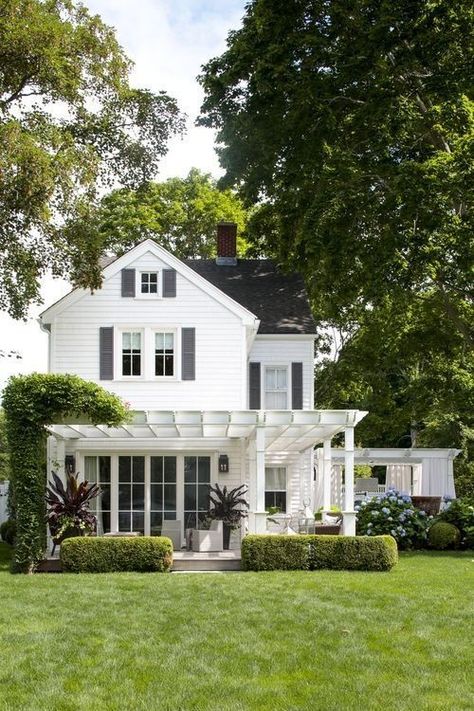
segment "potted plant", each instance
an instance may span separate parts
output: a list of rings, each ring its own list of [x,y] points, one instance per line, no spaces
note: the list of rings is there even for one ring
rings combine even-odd
[[[207,515],[211,519],[223,521],[223,546],[225,550],[229,549],[231,531],[239,526],[242,519],[247,516],[248,503],[243,496],[247,490],[245,485],[241,485],[229,491],[225,485],[222,489],[217,483],[215,486],[211,486],[209,496],[211,506]]]
[[[89,535],[96,532],[96,517],[89,511],[90,501],[99,495],[100,489],[96,483],[78,482],[78,474],[66,473],[66,487],[57,474],[52,472],[53,481],[49,483],[46,494],[47,514],[46,518],[54,545],[53,549],[64,540],[69,537]]]

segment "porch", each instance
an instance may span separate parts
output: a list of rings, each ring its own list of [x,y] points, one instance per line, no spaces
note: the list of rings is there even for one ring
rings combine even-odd
[[[199,517],[206,511],[205,490],[215,482],[229,487],[247,484],[249,507],[248,532],[265,533],[267,524],[265,470],[267,466],[288,467],[293,473],[292,494],[288,502],[288,512],[297,513],[306,504],[311,507],[314,446],[323,443],[326,448],[337,434],[345,433],[344,462],[346,477],[343,518],[343,532],[349,536],[355,533],[353,473],[354,461],[354,428],[366,413],[355,410],[345,411],[309,410],[282,411],[270,410],[262,411],[245,410],[241,411],[158,411],[136,412],[132,423],[114,428],[98,425],[68,422],[49,426],[48,451],[48,471],[54,470],[64,475],[66,468],[81,472],[82,477],[91,480],[90,473],[94,471],[95,479],[108,496],[100,502],[102,518],[111,532],[137,530],[151,536],[166,518],[182,522],[182,540],[184,544],[184,529],[190,524],[185,515],[194,515],[194,522],[198,527]],[[105,474],[99,473],[102,464]]]

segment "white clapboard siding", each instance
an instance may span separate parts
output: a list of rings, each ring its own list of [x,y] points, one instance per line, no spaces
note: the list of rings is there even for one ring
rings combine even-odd
[[[291,410],[291,362],[303,362],[303,409],[313,409],[314,391],[314,340],[310,337],[306,340],[301,340],[297,336],[293,342],[290,336],[284,336],[280,339],[274,338],[267,338],[263,335],[256,337],[250,353],[249,360],[261,363],[261,393],[262,397],[261,406],[265,410],[264,383],[265,366],[273,366],[288,367],[289,405]]]
[[[93,294],[87,294],[58,315],[52,325],[52,347],[51,370],[58,373],[74,373],[86,379],[99,382],[99,330],[100,326],[171,328],[194,327],[196,331],[196,379],[192,381],[131,379],[127,380],[102,381],[103,386],[124,398],[135,409],[237,409],[245,407],[245,386],[247,375],[244,366],[245,341],[241,319],[217,300],[177,273],[177,296],[173,298],[125,298],[121,296],[121,272],[105,281],[102,288]],[[149,251],[127,266],[138,270],[159,270],[168,266]],[[161,273],[159,290],[161,293]],[[179,351],[176,359],[180,361]]]

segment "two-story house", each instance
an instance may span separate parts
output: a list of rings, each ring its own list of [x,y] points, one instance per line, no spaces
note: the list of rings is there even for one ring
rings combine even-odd
[[[129,402],[135,416],[132,423],[116,428],[77,423],[51,424],[48,448],[50,468],[67,466],[101,485],[102,495],[98,505],[99,531],[140,531],[150,535],[159,532],[163,519],[180,520],[182,528],[194,526],[207,510],[209,485],[216,482],[232,487],[246,482],[250,506],[249,531],[264,532],[267,506],[278,506],[282,511],[296,512],[312,499],[314,445],[325,442],[326,498],[329,502],[330,440],[341,431],[346,434],[346,534],[354,531],[353,496],[353,429],[364,414],[358,411],[315,411],[313,385],[315,327],[302,278],[296,274],[282,274],[270,261],[236,259],[236,225],[220,222],[217,233],[217,260],[180,260],[148,238],[119,258],[109,259],[104,263],[102,288],[93,293],[77,288],[44,311],[40,318],[41,327],[49,332],[49,370],[56,373],[72,373],[96,382]]]

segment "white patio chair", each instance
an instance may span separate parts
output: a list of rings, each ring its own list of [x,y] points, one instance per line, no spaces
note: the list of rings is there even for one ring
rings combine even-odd
[[[210,525],[210,530],[194,529],[192,535],[192,548],[194,552],[219,552],[223,551],[223,521],[213,520]]]
[[[182,548],[181,524],[181,520],[168,520],[164,519],[161,530],[161,535],[170,538],[172,542],[173,546],[173,550],[178,551]]]

